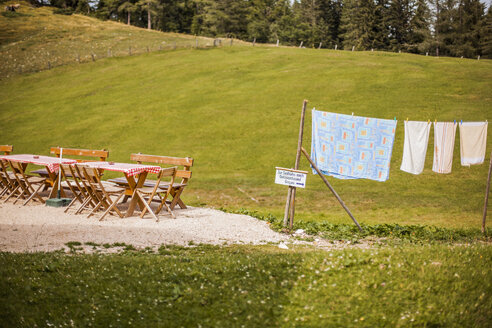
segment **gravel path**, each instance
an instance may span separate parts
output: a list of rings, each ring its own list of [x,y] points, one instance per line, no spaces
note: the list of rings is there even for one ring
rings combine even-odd
[[[135,217],[121,219],[113,216],[107,216],[103,222],[94,217],[88,218],[84,215],[65,214],[62,209],[38,205],[22,206],[4,202],[0,206],[0,251],[21,252],[50,251],[66,248],[65,244],[70,241],[77,241],[83,243],[90,242],[101,244],[125,243],[140,248],[150,247],[155,248],[163,244],[187,245],[191,242],[195,243],[218,244],[261,244],[269,242],[279,242],[287,240],[287,236],[274,232],[268,227],[267,223],[245,215],[230,214],[207,208],[191,208],[184,210],[175,210],[176,220],[165,214],[160,216],[160,222],[156,222],[148,216],[143,219]]]

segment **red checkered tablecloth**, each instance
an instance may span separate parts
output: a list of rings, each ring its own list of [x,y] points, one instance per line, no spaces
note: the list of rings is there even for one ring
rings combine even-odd
[[[79,163],[78,165],[111,171],[122,172],[129,176],[134,176],[143,172],[155,173],[156,174],[160,172],[161,168],[160,166],[145,165],[141,164],[125,163],[119,163],[96,161],[98,162],[91,162]]]
[[[58,171],[60,162],[60,158],[47,156],[27,154],[18,154],[14,155],[1,155],[0,159],[29,164],[32,164],[44,166],[50,171],[48,172],[54,173]],[[71,164],[76,163],[76,160],[70,159],[62,159],[61,162],[63,164]]]

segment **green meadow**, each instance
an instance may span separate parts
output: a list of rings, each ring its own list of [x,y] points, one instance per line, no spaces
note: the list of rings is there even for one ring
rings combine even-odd
[[[206,246],[180,247],[163,245],[156,254],[128,250],[114,255],[78,254],[75,246],[72,256],[61,253],[14,254],[0,253],[0,321],[3,326],[110,327],[398,327],[486,327],[490,325],[491,307],[492,272],[489,265],[492,258],[491,248],[484,245],[438,245],[416,246],[403,243],[381,248],[320,251],[300,247],[286,251],[270,246],[257,247],[245,246],[222,247]]]
[[[294,167],[302,100],[309,99],[303,144],[310,150],[311,109],[398,120],[389,181],[385,182],[328,179],[359,221],[365,223],[425,224],[446,227],[480,227],[488,165],[465,167],[460,166],[459,131],[456,138],[452,173],[445,175],[432,172],[433,132],[430,137],[424,174],[416,176],[400,171],[404,135],[403,120],[477,121],[490,119],[492,114],[492,61],[440,58],[381,52],[354,52],[274,47],[233,47],[209,49],[187,49],[162,51],[133,57],[111,58],[81,65],[73,64],[34,74],[19,76],[0,82],[0,141],[14,145],[16,153],[48,154],[50,146],[108,149],[112,161],[128,161],[131,152],[194,157],[193,178],[183,197],[190,205],[220,207],[231,210],[246,209],[282,217],[287,187],[274,184],[275,166]],[[351,221],[318,177],[310,173],[306,188],[297,192],[296,219],[343,223]],[[301,169],[310,170],[306,159],[301,159]],[[488,138],[488,152],[492,141]]]

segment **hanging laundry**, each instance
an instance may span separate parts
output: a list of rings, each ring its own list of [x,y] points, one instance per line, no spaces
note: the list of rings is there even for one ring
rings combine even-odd
[[[341,179],[359,179],[364,178],[379,181],[386,181],[389,176],[390,163],[397,121],[393,120],[378,119],[317,111],[313,109],[312,114],[312,138],[311,157],[321,171],[325,174]]]
[[[461,165],[468,166],[478,164],[482,164],[484,161],[486,148],[487,132],[488,122],[462,122],[460,125],[460,143]]]
[[[431,124],[430,122],[406,121],[404,123],[405,131],[403,155],[400,170],[417,175],[423,172]]]
[[[452,168],[453,154],[455,138],[456,126],[458,124],[451,122],[434,122],[434,153],[433,166],[432,170],[437,173],[451,173]]]

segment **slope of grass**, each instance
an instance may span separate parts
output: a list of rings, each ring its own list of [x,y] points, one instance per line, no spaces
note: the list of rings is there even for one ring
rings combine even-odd
[[[459,160],[459,131],[456,139],[452,174],[444,175],[432,173],[433,137],[432,131],[424,172],[419,177],[399,171],[403,147],[403,120],[453,120],[476,121],[490,119],[492,111],[492,62],[426,57],[403,54],[329,51],[308,49],[235,47],[219,49],[167,51],[134,57],[112,58],[88,64],[62,67],[32,75],[16,77],[0,83],[0,141],[15,145],[15,152],[47,154],[50,146],[109,149],[112,161],[128,161],[131,152],[195,157],[194,176],[183,197],[192,205],[208,205],[235,210],[242,207],[282,217],[287,187],[274,184],[274,166],[293,167],[296,148],[301,104],[303,99],[310,99],[309,108],[358,115],[399,120],[391,166],[390,180],[383,183],[366,180],[343,180],[328,178],[357,218],[365,223],[431,224],[448,227],[480,227],[488,165],[461,167]],[[317,176],[309,175],[306,190],[298,190],[296,217],[305,220],[327,220],[335,223],[348,222],[348,217]],[[310,148],[310,112],[307,112],[304,148]],[[301,169],[308,169],[307,160],[301,159]],[[489,137],[487,153],[492,141]]]
[[[70,63],[91,61],[94,54],[96,60],[110,56],[128,56],[130,46],[132,55],[163,49],[196,46],[195,37],[189,35],[173,33],[166,33],[129,26],[118,22],[103,21],[87,16],[74,14],[70,16],[55,14],[56,8],[45,7],[33,8],[26,2],[14,2],[22,4],[17,12],[2,12],[0,16],[0,59],[2,63],[0,67],[0,78],[5,78],[22,73],[48,69],[48,64],[52,67]],[[199,37],[198,46],[212,46],[213,39]]]
[[[0,326],[61,326],[216,327],[391,327],[406,326],[486,327],[492,313],[490,293],[492,287],[491,248],[477,244],[459,246],[439,245],[415,247],[378,248],[367,250],[354,249],[323,252],[300,248],[296,250],[282,251],[275,247],[221,247],[200,246],[191,248],[161,247],[158,254],[131,252],[109,255],[68,255],[60,253],[14,254],[0,253]]]

